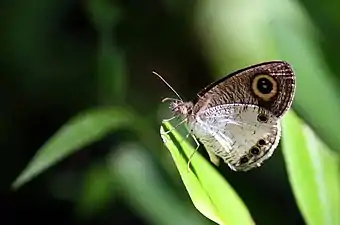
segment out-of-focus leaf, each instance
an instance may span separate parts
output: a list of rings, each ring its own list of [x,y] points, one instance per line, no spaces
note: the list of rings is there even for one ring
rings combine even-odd
[[[322,143],[312,130],[297,117],[293,111],[289,111],[283,121],[283,151],[290,182],[296,199],[301,212],[308,225],[336,225],[340,224],[340,189],[339,162],[338,155],[328,149],[326,145]]]
[[[87,218],[93,216],[105,207],[112,199],[115,195],[114,185],[112,185],[113,181],[106,163],[102,162],[100,163],[94,163],[85,174],[85,175],[82,187],[83,187],[78,202],[78,206],[77,208],[79,216]]]
[[[98,72],[97,70],[99,88],[98,89],[100,101],[106,103],[123,103],[126,93],[126,80],[127,78],[125,56],[124,51],[117,46],[115,42],[114,27],[118,24],[122,17],[121,9],[113,2],[108,0],[87,0],[87,7],[89,15],[98,32],[98,66]]]
[[[61,160],[83,147],[100,139],[113,130],[128,126],[133,123],[133,116],[128,112],[119,108],[112,108],[109,107],[105,108],[98,108],[89,110],[81,113],[73,118],[58,130],[56,134],[51,137],[38,151],[34,157],[25,169],[15,181],[12,185],[13,188],[18,188],[33,178]]]
[[[285,60],[291,64],[297,76],[296,94],[293,107],[311,124],[318,129],[316,131],[329,146],[340,153],[340,138],[338,138],[338,127],[340,127],[340,120],[336,119],[340,112],[340,97],[336,81],[328,68],[320,46],[318,31],[298,1],[282,1],[260,0],[255,2],[237,1],[213,1],[203,0],[198,4],[197,13],[197,24],[206,47],[204,52],[213,63],[216,76],[220,77],[224,74],[246,66],[264,61],[277,59]]]
[[[136,144],[126,144],[118,148],[109,160],[109,166],[111,169],[111,173],[116,185],[116,192],[121,195],[130,206],[151,224],[160,225],[173,225],[177,224],[194,225],[207,225],[211,221],[202,219],[202,216],[194,208],[180,200],[176,194],[167,184],[163,179],[149,156],[141,147]]]
[[[191,171],[188,171],[187,162],[188,159],[195,150],[192,146],[175,131],[169,123],[163,123],[161,130],[161,134],[168,130],[172,130],[172,134],[162,135],[165,144],[169,150],[177,167],[186,188],[196,208],[204,215],[208,218],[219,224],[232,225],[241,225],[254,224],[254,223],[248,210],[245,205],[235,191],[213,167],[211,164],[198,153],[196,153],[191,159]]]
[[[318,40],[312,35],[314,30],[310,28],[309,24],[305,21],[299,25],[304,25],[305,29],[301,30],[299,26],[297,27],[291,26],[297,22],[295,20],[283,22],[276,21],[271,27],[273,35],[277,44],[277,49],[282,58],[290,62],[294,68],[297,78],[296,96],[294,106],[297,111],[304,117],[309,124],[316,128],[315,132],[334,150],[340,152],[340,140],[338,134],[338,127],[340,127],[340,120],[336,119],[340,112],[340,97],[337,82],[332,75],[323,58],[322,53],[318,45]],[[317,90],[317,94],[311,94]],[[321,108],[319,103],[323,103]]]

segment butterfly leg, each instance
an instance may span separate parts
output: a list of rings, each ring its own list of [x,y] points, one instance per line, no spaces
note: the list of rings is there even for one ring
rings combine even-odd
[[[163,119],[162,123],[163,122],[168,122],[176,118],[176,116],[174,116],[168,119]]]
[[[194,135],[191,135],[194,140],[196,144],[196,147],[193,153],[190,155],[187,166],[188,172],[192,171],[190,169],[190,163],[193,156],[197,151],[200,145],[197,139]],[[188,138],[190,134],[189,132],[186,136],[186,138]]]
[[[179,101],[179,99],[171,98],[165,98],[161,100],[163,101],[161,102],[172,101]]]
[[[176,129],[182,124],[187,121],[186,120],[185,118],[184,120],[183,120],[174,127],[171,129],[167,131],[162,133],[161,135],[165,135],[171,132]],[[165,121],[169,121],[175,118],[174,116],[173,118],[171,118],[167,120],[163,120],[163,123]]]

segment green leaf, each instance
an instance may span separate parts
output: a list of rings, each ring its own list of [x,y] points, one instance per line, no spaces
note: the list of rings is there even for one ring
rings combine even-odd
[[[132,116],[130,113],[118,108],[113,108],[108,107],[104,108],[98,108],[89,110],[81,113],[73,118],[58,130],[56,134],[49,139],[38,151],[26,168],[15,181],[12,185],[12,188],[18,188],[27,182],[64,158],[89,144],[102,138],[111,131],[132,124]]]
[[[312,225],[336,225],[340,224],[340,189],[339,164],[338,155],[332,151],[323,143],[319,139],[310,128],[299,119],[293,111],[289,111],[283,121],[283,152],[290,182],[299,208],[307,224]]]
[[[118,147],[108,158],[108,166],[111,171],[111,177],[115,183],[116,193],[125,200],[130,207],[150,224],[163,225],[174,225],[178,224],[193,225],[207,225],[212,223],[203,217],[192,206],[190,209],[190,204],[183,204],[183,199],[181,199],[167,183],[162,176],[147,150],[135,143],[124,143],[124,145]]]
[[[340,110],[340,99],[338,83],[332,74],[325,61],[319,46],[319,42],[318,38],[314,37],[308,29],[304,30],[300,30],[286,23],[276,23],[271,27],[276,38],[278,48],[276,49],[281,53],[281,58],[290,62],[294,68],[297,78],[296,94],[294,102],[294,107],[312,127],[317,127],[316,133],[321,137],[323,141],[331,147],[331,149],[340,153],[340,140],[338,134],[338,129],[340,126],[340,120],[336,119]],[[311,95],[316,90],[318,90],[317,94]],[[317,103],[323,103],[321,108]],[[307,28],[307,25],[302,24],[302,26]],[[295,24],[292,20],[291,24]]]
[[[85,174],[83,181],[82,189],[77,204],[77,215],[85,219],[91,218],[93,216],[108,205],[112,200],[115,196],[115,192],[114,185],[111,185],[114,181],[108,168],[106,163],[101,162],[93,163]]]
[[[317,128],[316,132],[332,149],[340,153],[340,138],[338,138],[338,129],[340,125],[340,120],[336,119],[340,110],[340,94],[336,77],[328,66],[324,52],[320,43],[319,31],[313,24],[312,20],[299,1],[280,1],[264,0],[259,4],[246,4],[242,1],[199,1],[197,12],[197,25],[202,36],[202,45],[205,49],[205,55],[210,59],[217,78],[224,74],[252,64],[275,59],[284,60],[291,64],[296,74],[296,92],[294,102],[294,109],[298,111],[308,123]],[[229,21],[243,21],[236,26]],[[318,94],[310,95],[317,90]],[[321,107],[315,103],[323,103]]]
[[[219,224],[236,225],[241,225],[254,224],[250,214],[245,205],[235,191],[213,167],[211,164],[198,153],[196,153],[191,159],[190,166],[191,170],[189,172],[187,165],[188,159],[195,150],[188,142],[175,131],[169,123],[164,123],[160,130],[165,144],[169,150],[178,169],[181,177],[195,207],[206,217]],[[171,130],[172,132],[168,134],[163,134],[167,130]]]

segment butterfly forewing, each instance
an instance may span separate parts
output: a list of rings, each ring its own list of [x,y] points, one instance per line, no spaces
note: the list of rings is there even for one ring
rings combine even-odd
[[[280,118],[286,110],[290,107],[295,89],[295,78],[293,70],[288,63],[280,61],[272,61],[252,66],[235,72],[227,76],[208,86],[200,92],[198,94],[199,97],[195,100],[194,113],[205,108],[228,103],[235,104],[248,104],[257,105],[271,111],[276,117]],[[270,93],[265,92],[261,93],[260,86],[265,79],[267,79],[272,88]]]

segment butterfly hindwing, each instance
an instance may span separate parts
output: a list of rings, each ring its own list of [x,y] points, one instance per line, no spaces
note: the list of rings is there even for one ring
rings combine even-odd
[[[254,105],[236,104],[226,104],[208,108],[197,113],[195,119],[189,121],[189,126],[195,135],[205,147],[209,154],[213,153],[224,160],[233,170],[247,170],[257,166],[262,163],[265,159],[271,156],[278,143],[280,136],[280,129],[279,120],[271,113],[267,110]],[[262,115],[267,117],[265,122],[258,119],[258,115]],[[244,160],[246,156],[247,161]]]

